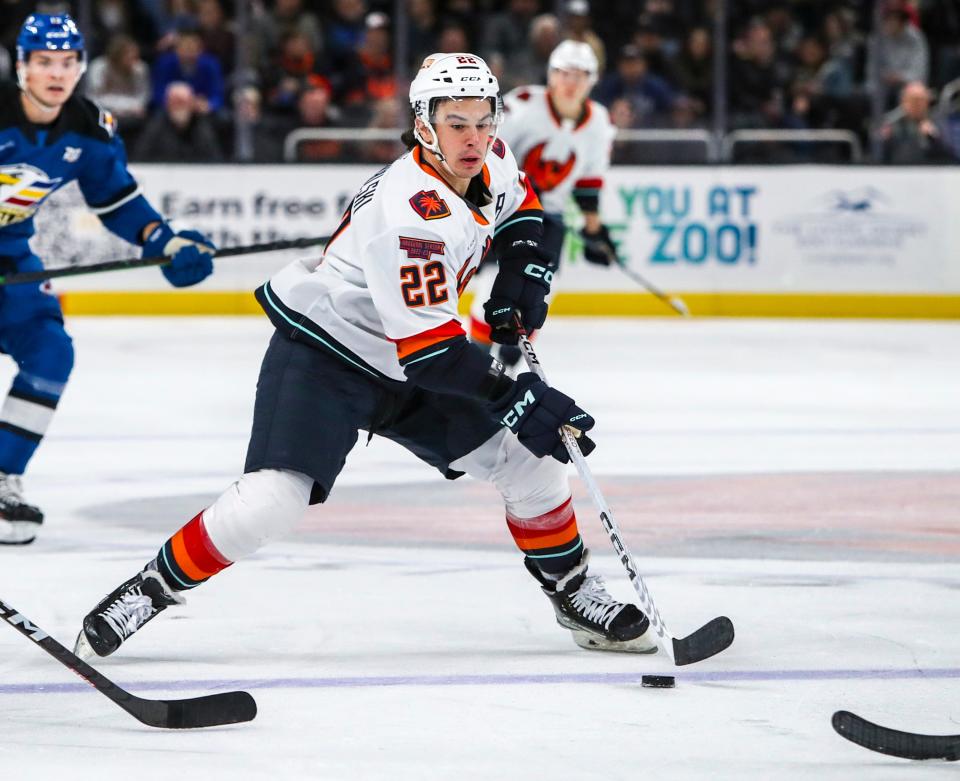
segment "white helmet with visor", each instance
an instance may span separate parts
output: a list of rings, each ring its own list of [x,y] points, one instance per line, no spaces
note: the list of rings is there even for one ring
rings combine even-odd
[[[493,116],[493,130],[491,141],[495,138],[502,117],[500,91],[498,81],[484,61],[478,56],[467,53],[436,53],[427,57],[410,86],[409,99],[415,117],[423,122],[429,130],[432,137],[430,144],[426,141],[415,124],[414,134],[418,142],[436,155],[440,160],[444,160],[433,124],[436,102],[441,99],[485,98],[490,100]]]
[[[580,70],[589,74],[589,82],[592,86],[596,82],[598,75],[598,61],[595,53],[589,44],[571,40],[565,40],[556,47],[551,54],[548,63],[548,70]]]

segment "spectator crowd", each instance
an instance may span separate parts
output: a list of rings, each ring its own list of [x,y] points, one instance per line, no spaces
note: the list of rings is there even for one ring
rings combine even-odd
[[[615,124],[622,129],[711,129],[714,106],[713,0],[405,0],[404,38],[395,35],[392,0],[247,0],[245,30],[238,29],[235,0],[87,0],[85,7],[59,0],[0,0],[0,78],[12,77],[15,37],[22,21],[30,12],[70,11],[87,24],[89,68],[82,89],[115,114],[133,161],[281,161],[285,137],[297,128],[402,128],[408,123],[404,86],[425,55],[435,51],[476,51],[486,58],[506,91],[522,84],[545,83],[548,55],[560,41],[570,38],[588,43],[597,54],[601,72],[592,97],[609,108]],[[914,163],[954,161],[960,142],[960,112],[948,99],[960,74],[960,2],[956,0],[881,0],[879,29],[874,30],[874,0],[739,0],[727,3],[727,91],[724,97],[728,129],[846,129],[869,143],[873,102],[880,99],[887,114],[878,132],[886,163]],[[297,145],[298,160],[392,160],[402,148],[393,140],[357,144],[324,137]],[[629,145],[617,144],[614,161],[633,162]],[[932,101],[948,85],[939,111]],[[234,132],[239,120],[250,132]]]

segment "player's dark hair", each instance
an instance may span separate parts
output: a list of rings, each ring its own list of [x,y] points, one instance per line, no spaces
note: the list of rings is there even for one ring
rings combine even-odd
[[[410,117],[410,127],[402,133],[400,140],[404,145],[408,151],[413,149],[418,143],[414,135],[415,119],[415,114],[411,106],[409,113]]]

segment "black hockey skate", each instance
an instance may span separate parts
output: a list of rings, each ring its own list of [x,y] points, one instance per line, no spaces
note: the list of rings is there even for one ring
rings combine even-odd
[[[21,545],[31,543],[35,538],[38,530],[43,521],[43,513],[36,507],[26,502],[22,495],[22,485],[20,476],[0,472],[0,544],[13,545]]]
[[[558,624],[571,630],[575,643],[585,649],[641,653],[653,653],[657,651],[655,635],[646,616],[633,604],[619,602],[607,592],[600,577],[586,575],[590,553],[585,549],[579,564],[559,578],[543,573],[529,557],[524,559],[526,567],[537,580],[553,605]]]
[[[91,659],[94,655],[104,657],[116,651],[122,643],[149,621],[169,606],[183,603],[184,599],[176,592],[169,588],[156,568],[155,562],[151,562],[140,572],[103,599],[83,620],[83,627],[77,639],[73,653],[83,659]]]

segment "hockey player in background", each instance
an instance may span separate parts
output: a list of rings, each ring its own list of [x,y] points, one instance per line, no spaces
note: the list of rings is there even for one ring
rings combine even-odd
[[[83,38],[69,15],[34,14],[26,20],[17,38],[17,84],[0,82],[0,274],[42,270],[42,261],[29,249],[36,211],[54,191],[76,179],[87,204],[109,230],[130,242],[142,246],[144,257],[168,256],[171,260],[160,269],[175,287],[194,285],[211,273],[214,246],[196,231],[175,232],[144,198],[127,168],[125,151],[111,114],[74,92],[86,66]],[[73,366],[74,354],[71,340],[64,329],[62,310],[47,284],[34,283],[0,287],[0,350],[13,358],[19,369],[0,411],[0,544],[22,544],[32,542],[43,519],[43,512],[23,499],[21,477],[48,427]]]
[[[494,484],[504,499],[507,523],[530,573],[552,602],[558,623],[571,630],[577,643],[588,648],[648,652],[656,649],[648,618],[633,605],[617,602],[588,571],[588,556],[579,535],[564,463],[569,461],[558,428],[571,426],[587,454],[594,448],[586,433],[595,421],[570,398],[526,372],[513,381],[487,352],[468,341],[458,318],[458,300],[482,259],[490,252],[500,261],[487,315],[492,330],[517,343],[516,315],[527,330],[544,323],[550,275],[548,255],[541,248],[542,209],[507,145],[496,137],[500,119],[498,82],[481,59],[471,54],[436,54],[428,57],[409,88],[414,127],[404,135],[410,151],[367,181],[356,194],[321,258],[294,262],[257,290],[257,297],[276,328],[262,363],[244,475],[163,544],[155,559],[101,601],[84,619],[75,649],[80,656],[108,656],[143,625],[204,581],[292,528],[309,505],[325,501],[361,429],[394,440],[452,480],[466,473]]]
[[[598,77],[598,64],[593,49],[587,43],[565,40],[555,48],[548,61],[547,86],[534,85],[517,87],[504,98],[505,115],[500,135],[508,144],[539,197],[544,208],[543,248],[549,256],[552,270],[558,271],[565,235],[564,212],[572,195],[583,216],[584,257],[589,262],[608,267],[616,257],[616,249],[599,215],[599,200],[604,177],[610,166],[610,151],[615,132],[606,108],[587,98]],[[471,308],[471,338],[481,346],[501,341],[498,333],[491,333],[485,321],[483,307],[495,273],[493,267],[483,269],[478,277],[476,295]],[[501,345],[498,356],[509,368],[520,360],[519,347]]]

